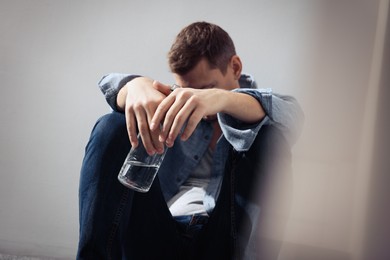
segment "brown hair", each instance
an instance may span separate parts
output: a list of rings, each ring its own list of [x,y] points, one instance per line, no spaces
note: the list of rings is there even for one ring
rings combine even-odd
[[[226,72],[227,66],[232,56],[236,54],[235,48],[233,42],[228,33],[218,26],[217,25],[205,22],[195,22],[181,30],[177,36],[168,54],[169,65],[172,72],[180,75],[184,75],[195,67],[202,58],[207,58],[211,68],[218,68],[224,75]]]

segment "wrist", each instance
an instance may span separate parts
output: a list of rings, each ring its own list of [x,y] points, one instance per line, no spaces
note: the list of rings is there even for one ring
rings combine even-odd
[[[147,83],[148,84],[152,85],[153,81],[153,80],[147,77],[142,76],[140,77],[134,78],[134,79],[128,82],[125,86],[128,88],[134,88],[132,87],[143,85],[144,87]]]
[[[235,93],[227,90],[222,89],[218,89],[219,91],[215,94],[217,94],[221,103],[221,111],[222,113],[231,114],[232,106],[236,101]]]
[[[265,117],[265,113],[260,104],[255,98],[247,94],[230,91],[226,91],[224,108],[222,112],[231,116],[237,119],[247,123],[255,123],[260,121]]]
[[[127,84],[119,90],[116,100],[116,104],[118,111],[124,111],[125,107],[125,102],[127,94]]]
[[[116,101],[117,109],[120,111],[124,111],[125,109],[127,96],[130,89],[134,88],[137,86],[145,86],[145,84],[152,84],[153,81],[146,77],[140,76],[135,78],[134,78],[126,83],[119,91],[117,97]]]

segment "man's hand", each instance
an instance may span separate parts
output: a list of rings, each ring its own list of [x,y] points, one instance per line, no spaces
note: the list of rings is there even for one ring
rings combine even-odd
[[[163,143],[159,141],[160,128],[157,127],[150,131],[150,127],[151,121],[158,106],[170,92],[170,87],[168,86],[148,78],[140,77],[132,80],[125,85],[118,94],[117,101],[117,105],[119,109],[124,111],[126,116],[126,123],[129,137],[132,147],[138,147],[137,134],[137,127],[143,143],[146,149],[149,154],[159,153],[163,152]]]
[[[264,118],[265,114],[263,109],[257,100],[249,95],[241,93],[237,93],[226,90],[214,88],[208,89],[177,88],[159,104],[151,121],[151,128],[152,132],[159,130],[162,123],[162,127],[159,139],[160,142],[165,142],[168,147],[173,146],[174,141],[185,123],[186,125],[181,135],[181,140],[185,141],[190,137],[198,124],[204,118],[214,116],[220,112],[228,114],[247,123],[253,123],[258,122]]]
[[[178,88],[160,103],[152,120],[151,128],[154,132],[161,123],[162,127],[159,141],[165,142],[168,147],[171,147],[183,126],[186,122],[186,126],[181,135],[181,140],[185,141],[189,138],[202,118],[208,116],[215,115],[223,109],[228,101],[223,93],[229,92],[228,91],[217,89],[204,89],[182,88]]]

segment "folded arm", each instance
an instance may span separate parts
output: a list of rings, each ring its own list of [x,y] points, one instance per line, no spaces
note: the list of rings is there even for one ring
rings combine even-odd
[[[188,138],[203,117],[216,113],[222,130],[228,141],[238,150],[248,150],[262,125],[267,124],[273,124],[281,130],[289,143],[293,145],[299,137],[303,123],[303,112],[295,98],[283,95],[275,94],[269,89],[242,88],[229,91],[214,89],[203,90],[199,89],[184,89],[177,92],[173,96],[169,95],[169,87],[160,83],[155,83],[150,79],[128,74],[108,74],[98,84],[112,109],[118,111],[126,111],[126,117],[131,144],[136,146],[136,123],[141,134],[145,136],[142,140],[148,146],[151,153],[160,151],[164,141],[170,144],[179,133],[180,126],[187,122],[187,128],[180,137],[184,140]],[[178,108],[184,106],[183,100],[188,100],[196,90],[197,96],[207,94],[207,98],[202,99],[194,98],[195,102],[184,103],[193,108],[183,110]],[[142,98],[155,96],[155,102],[146,109]],[[176,108],[170,108],[180,93],[185,96],[180,103],[176,103]],[[157,126],[164,116],[169,119],[163,122],[162,135]],[[136,94],[137,87],[149,93],[144,95]],[[137,106],[133,98],[137,97],[139,102]],[[131,96],[128,92],[129,88],[133,92]],[[158,106],[160,112],[155,115]],[[138,112],[140,119],[135,116]],[[202,106],[199,100],[204,101]],[[178,116],[178,111],[183,111]],[[143,107],[144,111],[139,109]]]
[[[262,121],[252,124],[250,124],[228,114],[222,113],[218,114],[218,118],[223,132],[228,141],[232,144],[235,149],[239,151],[245,151],[249,149],[261,127],[268,124],[274,125],[281,130],[288,143],[292,146],[297,141],[302,129],[304,118],[304,114],[299,104],[295,98],[291,96],[283,95],[272,93],[272,89],[257,89],[242,88],[236,89],[233,92],[244,93],[253,97],[260,103],[266,115]]]

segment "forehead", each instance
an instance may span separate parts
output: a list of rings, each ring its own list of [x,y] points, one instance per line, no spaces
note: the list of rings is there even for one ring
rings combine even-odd
[[[184,87],[199,88],[203,88],[217,83],[216,82],[223,76],[220,70],[216,68],[211,68],[207,60],[202,58],[198,63],[193,69],[184,75],[174,74],[175,79],[178,84]]]

